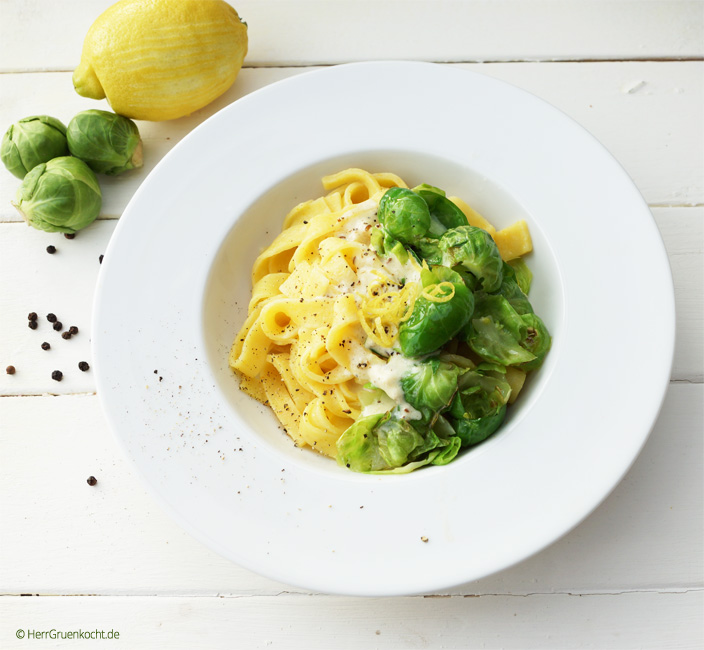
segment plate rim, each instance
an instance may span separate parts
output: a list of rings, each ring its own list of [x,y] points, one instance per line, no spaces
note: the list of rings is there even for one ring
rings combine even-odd
[[[180,526],[225,557],[232,559],[232,551],[221,547],[201,531],[195,530],[154,486],[133,457],[133,453],[119,434],[120,423],[114,417],[114,406],[109,400],[111,393],[102,369],[101,354],[100,311],[104,297],[102,293],[105,280],[111,272],[111,252],[119,246],[123,230],[133,217],[129,215],[136,211],[143,194],[148,193],[153,178],[160,175],[170,160],[177,158],[188,143],[196,139],[201,131],[218,116],[229,111],[235,111],[242,101],[254,102],[274,90],[301,84],[300,80],[315,75],[321,76],[333,74],[335,69],[366,68],[366,69],[393,66],[405,67],[422,66],[428,69],[447,68],[440,64],[421,62],[398,62],[378,61],[346,64],[306,72],[279,81],[259,89],[229,105],[196,127],[166,154],[140,186],[126,207],[115,229],[105,253],[106,264],[101,268],[96,286],[92,323],[93,338],[92,343],[96,374],[96,385],[101,406],[116,440],[149,491]],[[519,563],[532,556],[564,536],[590,515],[608,496],[619,483],[635,461],[646,442],[663,404],[670,378],[674,354],[675,321],[673,284],[671,274],[669,278],[671,304],[668,313],[670,317],[666,326],[671,332],[664,357],[669,357],[668,370],[656,392],[661,396],[650,427],[641,437],[639,444],[627,465],[623,467],[619,477],[603,495],[556,537],[525,552],[512,562],[489,571],[484,575],[489,575]],[[463,578],[460,582],[435,584],[430,580],[426,580],[427,587],[400,590],[386,586],[370,591],[344,587],[339,590],[329,583],[312,580],[309,584],[302,584],[267,570],[267,567],[253,567],[240,559],[238,563],[272,579],[297,584],[305,588],[318,588],[331,593],[354,595],[406,595],[455,586],[468,581]],[[485,77],[473,71],[455,68],[463,74],[485,78],[536,99],[543,105],[559,113],[584,132],[609,156],[616,162],[637,193],[637,187],[613,156],[583,127],[553,106],[529,93],[500,80]],[[662,251],[669,266],[669,261],[663,246]],[[641,198],[643,205],[650,214],[649,208]],[[657,229],[651,213],[652,226]]]

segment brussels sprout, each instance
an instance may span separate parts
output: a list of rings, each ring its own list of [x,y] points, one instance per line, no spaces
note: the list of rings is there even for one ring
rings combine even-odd
[[[380,471],[399,467],[406,463],[411,452],[424,443],[423,436],[405,421],[387,415],[373,415],[361,418],[348,428],[337,441],[337,457],[338,463],[358,472]]]
[[[463,370],[453,364],[441,361],[436,358],[416,365],[401,378],[401,385],[406,401],[418,410],[428,410],[434,414],[444,410],[451,402],[457,389],[457,380]]]
[[[458,454],[461,442],[458,436],[439,437],[432,429],[425,428],[420,431],[406,421],[395,417],[391,412],[384,415],[373,415],[361,418],[346,430],[337,441],[337,460],[339,464],[357,472],[374,473],[407,473],[427,464],[447,464]],[[448,427],[453,435],[454,430]]]
[[[532,312],[530,305],[522,292],[515,285],[514,302],[521,308],[525,307],[524,302],[516,298],[516,293],[521,295],[528,305],[529,312],[520,313],[511,301],[501,294],[487,294],[480,292],[475,293],[475,303],[474,316],[468,328],[463,329],[471,348],[484,359],[506,365],[517,365],[525,371],[539,368],[551,344],[551,337],[542,320]],[[502,288],[509,286],[512,280],[502,282]],[[527,354],[533,357],[528,359]]]
[[[521,316],[504,296],[499,294],[487,294],[483,292],[474,293],[475,303],[474,317],[491,316],[494,321],[503,325],[518,342],[525,338],[527,327]]]
[[[412,191],[420,195],[423,192],[429,192],[434,193],[440,196],[446,196],[445,191],[435,186],[429,184],[423,183],[413,188],[412,187]]]
[[[440,239],[428,237],[421,237],[416,240],[413,245],[414,249],[418,252],[419,257],[430,265],[441,265],[443,260],[443,255],[439,245]]]
[[[404,246],[397,240],[392,237],[381,228],[374,228],[370,238],[370,243],[377,253],[379,257],[388,257],[392,254],[398,259],[400,263],[405,264],[408,260],[408,252]]]
[[[143,163],[142,143],[137,126],[133,121],[123,116],[106,111],[91,109],[77,114],[69,123],[67,131],[68,146],[72,154],[87,163],[94,172],[110,175],[116,175],[131,169],[142,167]]]
[[[445,192],[435,187],[424,184],[412,189],[423,198],[428,206],[431,217],[437,220],[445,230],[468,225],[467,219],[463,212],[453,202],[446,198]]]
[[[429,228],[431,223],[428,207],[424,200],[411,190],[406,188],[395,187],[386,191],[380,200],[377,218],[379,222],[389,235],[403,244],[412,245],[416,239],[425,235]]]
[[[451,462],[458,454],[462,445],[462,439],[458,436],[453,436],[447,440],[445,445],[433,452],[429,456],[430,464],[437,465],[445,465]]]
[[[496,431],[505,418],[508,399],[511,391],[508,382],[498,373],[490,371],[486,372],[479,369],[467,372],[463,375],[461,381],[462,388],[457,394],[451,405],[448,414],[449,421],[461,440],[462,447],[474,445],[484,440]]]
[[[503,279],[500,287],[498,293],[505,297],[516,312],[521,315],[531,313],[533,313],[533,309],[526,295],[521,289],[517,281],[517,277],[513,268],[509,264],[504,263]]]
[[[424,288],[434,284],[445,282],[451,283],[455,293],[450,300],[443,302],[435,302],[421,295],[416,301],[410,318],[402,324],[399,330],[399,340],[403,354],[407,356],[421,356],[433,352],[446,343],[460,331],[472,316],[474,305],[474,297],[457,273],[443,266],[436,266],[429,269],[424,269],[421,273],[421,281]]]
[[[496,245],[489,233],[482,229],[473,226],[465,225],[448,230],[440,239],[439,248],[443,255],[442,264],[451,268],[460,265],[479,279],[484,290],[488,292],[492,292],[500,288],[503,276],[503,261]]]
[[[3,138],[0,150],[0,157],[8,170],[18,178],[23,179],[29,171],[41,163],[45,163],[56,157],[67,156],[69,152],[66,134],[66,127],[58,120],[49,116],[32,116],[20,120],[9,127]]]
[[[74,233],[92,223],[99,214],[102,202],[101,190],[95,175],[85,163],[77,158],[67,156],[53,159],[47,163],[39,164],[27,174],[18,190],[15,206],[28,224],[40,230],[52,232]]]
[[[526,325],[526,334],[521,340],[521,345],[535,356],[535,360],[529,361],[518,366],[525,371],[537,369],[542,363],[551,346],[551,337],[543,321],[536,314],[533,313],[520,316]]]
[[[524,294],[528,295],[532,281],[532,273],[526,263],[522,258],[517,258],[507,262],[514,272],[516,281]]]
[[[473,418],[482,417],[493,413],[499,406],[507,404],[511,391],[510,385],[505,377],[505,373],[495,371],[490,367],[478,367],[463,374],[458,383],[459,389],[458,397],[462,404],[463,412]],[[457,408],[457,397],[451,405],[450,414],[454,417],[460,417],[462,412],[458,413],[455,409]]]
[[[486,360],[504,365],[517,365],[527,363],[536,359],[535,355],[523,348],[509,330],[499,321],[494,320],[492,316],[485,315],[471,320],[471,328],[468,342],[472,350],[481,357]]]
[[[454,421],[455,429],[463,447],[475,445],[483,441],[493,434],[500,426],[503,422],[505,418],[507,406],[503,405],[497,409],[495,413],[473,419],[467,419],[463,418]]]

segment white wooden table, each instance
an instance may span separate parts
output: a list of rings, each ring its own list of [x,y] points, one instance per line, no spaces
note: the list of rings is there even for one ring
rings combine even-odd
[[[247,648],[704,648],[703,486],[704,320],[704,3],[695,1],[441,0],[243,0],[234,5],[249,25],[250,51],[239,79],[228,93],[191,117],[164,123],[138,123],[145,143],[145,169],[102,182],[105,198],[102,218],[72,240],[26,228],[10,204],[20,182],[0,168],[0,647]],[[90,317],[99,261],[123,208],[154,165],[189,131],[220,108],[265,85],[320,65],[372,59],[419,59],[460,66],[511,82],[549,101],[587,127],[623,164],[651,207],[669,254],[676,288],[678,338],[671,383],[661,415],[643,451],[621,484],[583,524],[537,556],[497,575],[441,593],[405,598],[365,599],[313,594],[268,580],[226,561],[187,535],[158,508],[119,451],[99,407],[92,371],[79,372],[77,363],[90,357]],[[78,97],[70,81],[88,27],[112,0],[0,0],[0,131],[28,114],[50,114],[66,122],[78,111],[107,105]],[[118,630],[118,641],[18,639],[17,630]],[[50,312],[81,331],[71,341],[62,340],[43,317]],[[39,330],[27,328],[27,312],[39,313]],[[65,372],[61,384],[50,379],[55,368]],[[3,371],[11,363],[18,370],[12,377]],[[92,474],[99,482],[92,488],[85,481]]]

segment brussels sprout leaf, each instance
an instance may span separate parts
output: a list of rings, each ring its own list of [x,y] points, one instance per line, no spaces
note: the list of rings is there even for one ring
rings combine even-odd
[[[533,354],[521,347],[519,343],[514,337],[501,323],[496,321],[490,316],[483,316],[479,318],[473,318],[471,322],[471,330],[468,342],[472,350],[485,360],[496,362],[505,365],[516,365],[532,361],[536,358]]]
[[[452,298],[444,302],[430,300],[422,295],[416,300],[411,317],[399,327],[399,341],[404,355],[413,357],[428,354],[436,350],[446,343],[459,332],[472,316],[474,305],[474,297],[460,277],[450,269],[442,266],[438,266],[421,271],[421,280],[424,287],[445,282],[451,283],[454,291]]]

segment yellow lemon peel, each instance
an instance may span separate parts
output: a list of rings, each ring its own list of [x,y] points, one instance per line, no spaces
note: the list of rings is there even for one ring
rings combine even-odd
[[[450,301],[455,296],[455,289],[453,284],[447,280],[436,284],[429,285],[423,289],[421,296],[429,301],[437,303],[442,303]]]
[[[358,310],[358,317],[365,332],[373,342],[382,347],[389,348],[393,346],[398,337],[400,324],[406,321],[411,316],[419,288],[416,282],[409,282],[399,289],[397,285],[391,282],[378,281],[371,284],[367,290],[367,295],[360,296],[361,300],[361,306]]]

